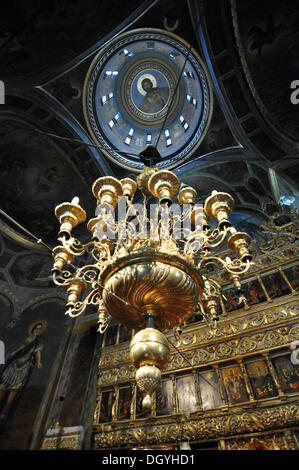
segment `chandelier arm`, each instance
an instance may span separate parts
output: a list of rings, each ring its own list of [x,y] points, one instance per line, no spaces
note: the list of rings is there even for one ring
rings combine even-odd
[[[93,258],[96,262],[106,266],[110,261],[111,263],[111,256],[109,248],[98,242],[95,242],[93,248],[90,253]],[[100,252],[98,254],[97,250],[98,251]]]
[[[94,242],[92,241],[85,244],[82,244],[77,238],[71,237],[68,241],[65,236],[63,236],[58,238],[58,239],[62,244],[69,254],[71,254],[74,256],[81,256],[87,252],[90,247],[94,245]]]
[[[85,298],[83,301],[78,301],[65,312],[71,317],[74,318],[81,315],[85,310],[88,305],[97,305],[100,303],[101,299],[100,294],[98,291],[98,287],[95,287]]]
[[[226,269],[229,273],[234,274],[243,274],[247,272],[252,264],[252,262],[248,260],[247,259],[245,263],[239,259],[235,259],[230,263],[228,263],[220,258],[221,257],[213,256],[208,256],[199,261],[197,265],[198,268],[201,269],[204,263],[208,263],[213,261],[222,265],[222,267]]]
[[[208,296],[209,295],[220,294],[221,292],[221,287],[219,283],[213,279],[211,278],[205,278],[205,282],[204,282],[206,286],[203,292],[203,294]],[[214,293],[213,291],[214,289]]]
[[[75,277],[75,274],[67,270],[60,271],[56,270],[54,270],[53,273],[53,281],[56,285],[61,286],[65,286],[69,284]]]
[[[101,267],[97,264],[89,264],[77,269],[76,272],[76,277],[80,279],[89,284],[94,284],[97,280],[99,273],[101,273]]]
[[[98,322],[99,326],[97,331],[101,334],[104,334],[108,328],[111,320],[112,320],[112,317],[106,312],[105,318],[99,318]],[[110,318],[107,318],[108,317]]]
[[[210,248],[215,248],[222,244],[227,235],[228,231],[229,230],[225,227],[221,230],[218,228],[214,229],[210,234],[205,234],[204,236],[206,240],[204,244],[204,246],[206,246]],[[217,238],[218,236],[218,240],[216,240]]]

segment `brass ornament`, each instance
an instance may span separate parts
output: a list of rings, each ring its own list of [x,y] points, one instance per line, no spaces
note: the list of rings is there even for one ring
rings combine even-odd
[[[79,202],[78,198],[74,198],[71,203],[66,202],[59,205],[55,208],[55,214],[61,225],[60,228],[59,235],[65,234],[68,236],[70,236],[72,229],[80,223],[84,222],[86,219],[86,211],[77,203]]]
[[[76,302],[79,296],[86,288],[86,283],[84,282],[80,279],[73,279],[66,287],[66,289],[68,294],[68,298],[66,306],[70,307],[74,305]]]
[[[87,229],[92,233],[92,239],[96,239],[97,238],[96,236],[97,226],[100,222],[99,218],[98,217],[90,219],[87,225]]]
[[[156,197],[162,201],[170,201],[173,195],[175,195],[179,188],[179,181],[176,175],[172,172],[164,170],[156,172],[152,175],[148,181],[148,190],[152,195]]]
[[[146,393],[146,394],[143,400],[143,407],[149,409],[151,408],[152,402],[152,394],[159,386],[161,378],[161,371],[168,363],[170,352],[169,345],[167,339],[163,333],[156,329],[151,327],[147,327],[136,334],[133,338],[130,345],[130,354],[132,362],[137,369],[136,376],[136,382],[139,388]],[[151,309],[152,315],[154,316],[155,309]]]
[[[158,330],[154,328],[147,327],[136,334],[131,341],[130,350],[131,359],[136,368],[146,365],[153,365],[161,369],[167,365],[169,358],[170,351],[169,348],[169,344],[164,334]]]
[[[63,268],[64,264],[69,263],[73,260],[74,256],[75,255],[70,254],[65,247],[61,246],[57,246],[51,251],[53,252],[54,260],[52,271],[53,272],[57,270],[59,271]]]
[[[209,254],[213,249],[218,248],[232,231],[227,220],[233,208],[233,199],[226,193],[213,192],[205,206],[205,213],[194,208],[180,214],[178,218],[180,222],[190,222],[191,212],[196,226],[195,230],[184,225],[184,240],[177,240],[176,218],[169,211],[169,203],[180,187],[180,181],[173,172],[145,167],[137,181],[138,189],[159,199],[158,220],[153,221],[147,217],[146,202],[144,197],[144,211],[136,211],[132,220],[133,197],[137,188],[137,184],[130,177],[119,180],[110,176],[99,177],[93,184],[92,191],[97,201],[96,217],[88,221],[87,228],[91,233],[91,241],[83,244],[77,239],[70,236],[72,228],[86,218],[86,213],[78,204],[78,197],[71,202],[62,204],[55,209],[61,225],[60,237],[61,247],[55,251],[53,278],[56,284],[65,287],[68,293],[67,312],[72,318],[82,314],[88,306],[94,306],[98,313],[98,332],[106,332],[109,318],[113,318],[119,323],[135,330],[145,329],[133,341],[131,353],[137,372],[136,379],[146,393],[144,405],[150,407],[152,393],[158,385],[161,369],[166,368],[169,357],[169,349],[162,331],[179,327],[205,302],[209,311],[202,310],[202,315],[207,322],[216,320],[217,301],[220,295],[220,286],[213,278],[201,275],[207,264],[218,264],[232,274],[243,274],[250,269],[250,260],[247,251],[247,235],[235,237],[231,245],[241,255],[229,263],[217,255]],[[178,194],[179,204],[195,204],[197,191],[185,185]],[[89,254],[90,264],[81,263],[74,272],[61,269],[70,258]],[[132,376],[132,367],[125,365],[116,371],[117,380],[123,380]],[[103,205],[116,207],[120,197],[125,209],[125,217]],[[217,228],[210,230],[207,225],[208,215],[216,217],[219,223]],[[149,326],[154,326],[154,339],[145,336]],[[101,382],[116,376],[113,371],[102,375]],[[148,318],[154,318],[154,324],[148,324]],[[135,222],[143,228],[137,232]],[[84,299],[78,299],[84,290]],[[138,355],[145,357],[145,363]]]
[[[108,265],[101,275],[101,285],[105,286],[102,295],[105,308],[112,317],[131,328],[139,329],[145,327],[146,319],[143,313],[146,311],[147,306],[156,306],[155,324],[158,329],[163,330],[179,325],[189,317],[196,307],[203,288],[203,283],[198,271],[183,259],[177,256],[150,250],[141,250],[119,259],[116,263]],[[134,285],[134,289],[128,289],[129,285]]]
[[[148,195],[151,194],[148,189],[148,182],[151,177],[154,173],[158,172],[158,168],[144,167],[143,171],[137,176],[137,181],[138,189],[143,193]]]
[[[125,179],[121,179],[120,182],[122,186],[123,192],[123,196],[125,196],[131,199],[132,199],[136,191],[137,187],[137,183],[133,180],[130,178],[123,178]]]
[[[99,204],[108,204],[115,207],[118,201],[118,197],[122,196],[123,190],[121,183],[115,178],[110,176],[104,176],[106,177],[101,177],[97,179],[94,183],[92,187],[92,191]]]
[[[186,186],[181,189],[180,190],[178,196],[178,200],[180,204],[194,204],[196,201],[197,197],[197,193],[195,189],[189,186]]]
[[[235,232],[229,237],[228,242],[228,247],[239,254],[240,259],[244,262],[252,260],[252,256],[249,251],[249,245],[251,241],[251,239],[249,235],[245,233],[241,232]]]
[[[232,213],[234,206],[234,201],[232,197],[227,193],[220,192],[216,191],[212,191],[212,194],[206,200],[204,205],[204,209],[207,216],[211,216],[217,219],[220,227],[229,226],[230,224],[228,220],[229,215]]]
[[[152,395],[158,387],[160,383],[161,379],[161,372],[156,366],[152,365],[143,365],[137,370],[136,375],[136,382],[138,386],[141,390],[145,392],[145,395],[142,402],[143,408],[147,409],[151,409],[152,405]]]
[[[205,230],[209,228],[209,225],[208,218],[205,212],[203,207],[194,207],[191,214],[191,223],[195,225],[196,226],[202,227],[203,230]]]

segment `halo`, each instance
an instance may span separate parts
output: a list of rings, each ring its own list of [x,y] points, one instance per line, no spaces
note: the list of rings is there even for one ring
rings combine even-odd
[[[154,75],[147,73],[145,73],[140,76],[137,82],[137,88],[140,94],[141,94],[144,96],[146,95],[146,91],[142,88],[142,81],[145,79],[149,79],[152,83],[154,89],[157,85],[157,81]]]
[[[40,320],[36,320],[29,325],[28,330],[28,335],[30,335],[32,334],[32,330],[35,325],[40,324],[41,324],[41,333],[43,333],[44,332],[46,328],[48,323],[47,322],[45,319],[38,319]]]

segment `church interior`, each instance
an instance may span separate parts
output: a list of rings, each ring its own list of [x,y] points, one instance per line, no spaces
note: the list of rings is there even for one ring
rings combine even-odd
[[[212,450],[299,450],[299,140],[299,8],[298,1],[258,0],[49,0],[2,1],[0,29],[0,450]],[[194,237],[186,228],[186,242],[174,240],[174,215],[169,236],[162,247],[147,234],[142,240],[136,234],[141,211],[129,212],[135,203],[170,208],[177,198],[181,205],[189,205]],[[126,201],[125,230],[135,230],[136,239],[115,241],[103,234],[111,222],[101,203],[116,205],[116,196]]]

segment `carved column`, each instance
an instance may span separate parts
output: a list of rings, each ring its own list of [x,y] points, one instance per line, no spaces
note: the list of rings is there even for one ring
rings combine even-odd
[[[120,330],[120,326],[118,326],[116,336],[115,345],[119,345],[119,340]]]
[[[112,407],[112,422],[115,422],[117,419],[118,401],[119,395],[119,389],[117,385],[114,385],[114,401]]]
[[[172,402],[173,400],[173,414],[177,414],[177,408],[178,410],[177,401],[176,395],[177,397],[176,388],[176,384],[175,375],[173,374],[170,375],[172,381],[173,389]]]
[[[240,366],[245,383],[246,389],[249,396],[249,400],[252,401],[256,401],[254,396],[252,388],[250,382],[245,365],[243,363],[241,358],[239,359],[237,359],[237,361]]]
[[[156,393],[158,392],[155,392],[152,397],[152,402],[151,415],[152,417],[156,417],[156,411],[157,405],[156,407],[157,402],[156,395],[157,397]]]
[[[97,402],[96,407],[94,412],[93,423],[95,425],[99,423],[99,417],[101,405],[101,402],[102,392],[100,391],[97,396]]]
[[[267,302],[271,302],[273,301],[270,297],[267,291],[260,275],[261,274],[257,274],[257,276],[258,282],[259,282],[266,297],[267,301]]]
[[[220,439],[219,444],[219,450],[226,450],[226,446],[225,441],[224,439]]]
[[[287,445],[287,449],[292,450],[297,450],[297,448],[295,440],[293,435],[291,431],[287,430],[284,434],[284,438]]]
[[[278,269],[283,278],[287,284],[290,290],[293,295],[297,294],[297,292],[292,286],[287,277],[285,273],[281,267],[280,265],[278,268]]]
[[[132,396],[130,412],[130,420],[134,421],[136,418],[136,406],[137,388],[137,384],[133,382],[132,385]]]
[[[225,303],[224,305],[222,294],[220,297],[220,304],[222,312],[223,317],[224,316],[227,316],[227,312],[225,307]]]
[[[201,409],[201,402],[199,388],[198,376],[196,372],[196,370],[192,370],[192,373],[194,378],[195,390],[196,396],[197,408],[200,409]]]
[[[269,352],[266,352],[262,354],[266,361],[270,372],[272,376],[276,387],[279,395],[280,396],[285,398],[286,396],[281,387],[277,374],[269,357]]]

